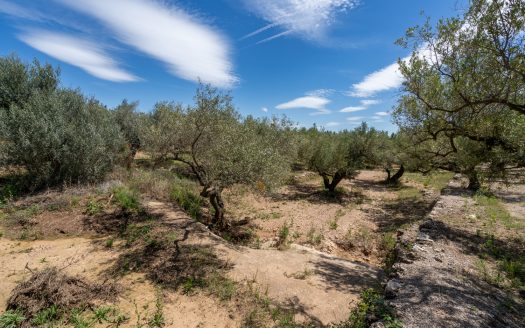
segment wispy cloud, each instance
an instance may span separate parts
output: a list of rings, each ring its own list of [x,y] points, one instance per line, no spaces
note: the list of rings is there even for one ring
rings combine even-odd
[[[0,13],[6,14],[14,17],[26,19],[39,21],[44,20],[42,16],[39,12],[29,10],[17,4],[3,0],[0,0]]]
[[[346,107],[340,110],[340,112],[344,113],[348,113],[362,111],[367,109],[367,107],[365,106],[348,106],[350,107]]]
[[[291,109],[313,109],[317,111],[310,115],[319,115],[328,114],[332,112],[326,108],[326,104],[327,105],[331,102],[329,98],[318,96],[303,96],[305,97],[300,97],[284,103],[277,105],[276,109],[282,110]]]
[[[336,127],[340,125],[342,123],[338,122],[326,122],[328,123],[324,124],[324,126],[329,128],[330,127]]]
[[[336,92],[336,90],[332,89],[316,89],[318,90],[313,90],[306,93],[307,96],[326,97],[330,96]]]
[[[201,22],[195,17],[176,7],[169,7],[161,2],[144,0],[58,0],[68,6],[98,19],[112,31],[120,41],[166,64],[172,74],[184,79],[192,81],[200,80],[221,87],[230,87],[237,81],[229,57],[229,45],[225,38],[213,28]]]
[[[364,106],[368,106],[367,107],[379,104],[381,103],[381,101],[376,99],[364,99],[359,102]]]
[[[364,119],[364,117],[360,116],[357,116],[353,117],[348,117],[347,120],[353,122],[360,121]]]
[[[386,116],[390,115],[389,112],[382,111],[380,112],[376,112],[375,115],[380,116]]]
[[[353,97],[361,97],[361,98],[373,96],[381,92],[400,88],[404,82],[404,78],[400,71],[398,62],[397,61],[381,69],[367,75],[364,78],[361,82],[352,85],[351,90],[346,94]],[[426,60],[431,60],[433,57],[428,45],[423,45],[416,51],[416,55],[421,59]],[[411,55],[400,59],[403,62],[409,62]]]
[[[403,84],[403,77],[399,69],[398,63],[396,62],[368,75],[360,82],[352,86],[352,89],[349,93],[350,96],[359,97],[370,97],[380,92],[398,88]]]
[[[268,108],[266,107],[262,107],[261,110],[262,111],[266,113],[268,112]]]
[[[296,35],[305,39],[314,40],[320,40],[324,38],[328,29],[335,23],[337,14],[353,8],[357,5],[358,0],[244,0],[248,9],[269,23],[270,24],[246,35],[244,38],[252,37],[259,34],[276,27],[280,28],[285,31],[284,33]],[[282,32],[264,40],[274,39],[283,35]]]
[[[136,81],[139,79],[132,74],[118,67],[118,63],[114,60],[97,44],[68,35],[38,30],[33,30],[20,35],[19,39],[30,46],[46,54],[59,60],[80,68],[92,75],[99,78],[115,82],[125,82]]]

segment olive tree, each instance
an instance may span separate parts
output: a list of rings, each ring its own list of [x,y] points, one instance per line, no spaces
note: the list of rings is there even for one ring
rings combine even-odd
[[[227,94],[222,93],[208,85],[198,87],[195,97],[195,105],[187,108],[166,104],[158,105],[151,118],[154,122],[152,131],[157,130],[168,134],[166,141],[159,144],[158,153],[163,154],[170,153],[175,160],[188,165],[202,188],[201,196],[208,199],[214,210],[212,225],[220,229],[225,228],[228,224],[225,218],[225,206],[222,195],[224,189],[235,184],[255,185],[260,188],[270,188],[278,184],[288,176],[292,158],[287,138],[292,125],[286,120],[259,120],[251,117],[242,118],[233,107],[232,98]]]
[[[469,188],[477,190],[480,186],[479,178],[480,173],[488,177],[500,176],[508,168],[517,164],[522,157],[525,105],[524,17],[525,10],[523,1],[477,0],[471,2],[471,6],[464,16],[440,21],[434,30],[428,23],[423,26],[409,29],[405,38],[398,42],[405,46],[412,46],[414,50],[410,60],[399,62],[401,72],[405,79],[403,95],[400,99],[394,114],[395,120],[403,132],[412,136],[414,144],[412,155],[420,165],[429,168],[444,168],[463,173],[469,177]]]
[[[57,89],[59,82],[59,70],[54,68],[50,65],[42,65],[38,60],[34,60],[32,64],[28,65],[22,62],[19,58],[14,55],[4,57],[0,57],[0,112],[7,111],[12,105],[21,105],[27,101],[33,94],[37,93],[48,94],[52,93]]]
[[[0,114],[0,120],[2,124],[4,141],[1,147],[5,155],[4,164],[24,167],[31,179],[34,187],[50,186],[65,183],[73,183],[92,182],[102,178],[114,165],[122,148],[122,138],[108,110],[93,99],[87,99],[77,91],[71,90],[59,90],[49,95],[36,93],[32,96],[22,105],[11,105],[9,111]]]
[[[138,102],[128,102],[127,100],[123,100],[113,111],[114,118],[120,129],[127,146],[127,150],[126,163],[128,167],[130,167],[136,154],[141,146],[140,132],[141,122],[139,114],[137,112]]]
[[[351,179],[357,175],[359,170],[363,168],[371,160],[371,156],[374,140],[373,136],[377,132],[364,124],[352,131],[333,132],[319,131],[315,127],[307,131],[303,131],[303,135],[306,139],[303,143],[300,151],[300,155],[306,163],[309,169],[315,171],[322,177],[324,186],[328,191],[333,192],[339,183],[344,179]]]

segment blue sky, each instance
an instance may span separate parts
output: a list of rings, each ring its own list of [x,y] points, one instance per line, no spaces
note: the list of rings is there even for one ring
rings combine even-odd
[[[27,62],[35,58],[61,67],[63,86],[82,89],[85,94],[95,97],[110,107],[115,107],[122,99],[139,100],[141,111],[150,111],[157,101],[168,100],[191,104],[198,79],[231,92],[237,108],[243,115],[266,116],[285,114],[301,126],[310,126],[315,123],[328,129],[351,129],[364,120],[377,128],[394,131],[389,114],[398,96],[402,79],[397,70],[396,61],[409,55],[408,51],[394,44],[407,28],[425,22],[421,12],[435,20],[460,14],[466,2],[458,0],[358,0],[108,0],[0,0],[0,55],[15,53]]]

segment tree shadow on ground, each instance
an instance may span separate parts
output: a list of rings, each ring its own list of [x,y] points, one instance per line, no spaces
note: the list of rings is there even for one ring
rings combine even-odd
[[[353,263],[353,267],[336,262],[333,258],[327,258],[321,255],[321,259],[310,263],[313,265],[315,274],[320,277],[321,281],[327,285],[328,290],[333,289],[351,294],[358,294],[368,287],[376,286],[382,274],[382,272],[376,269],[360,263]]]
[[[313,204],[339,204],[343,205],[351,203],[356,203],[360,204],[364,202],[365,196],[360,192],[348,190],[340,188],[333,192],[326,190],[322,190],[321,187],[305,183],[295,182],[295,183],[288,185],[285,191],[272,193],[270,196],[274,201],[298,201],[303,200]]]
[[[391,232],[405,225],[414,223],[423,219],[432,209],[436,203],[436,199],[424,199],[409,198],[405,199],[392,201],[386,201],[379,205],[379,209],[371,208],[366,208],[362,210],[371,215],[372,219],[377,225],[380,232]]]
[[[287,299],[286,301],[279,304],[282,309],[289,312],[299,316],[304,320],[304,327],[325,327],[322,322],[315,316],[311,314],[311,308],[301,303],[297,296],[294,296]]]
[[[466,271],[462,271],[458,278],[458,270],[454,268],[444,269],[439,269],[432,267],[430,272],[423,270],[413,277],[403,279],[403,287],[392,302],[400,313],[412,313],[407,319],[416,321],[405,324],[436,325],[442,327],[524,327],[525,323],[519,315],[525,313],[522,305],[506,296],[504,292],[484,282]],[[429,281],[428,277],[437,275],[446,278],[439,281]],[[440,311],[435,311],[438,306]]]
[[[130,246],[124,246],[124,250],[108,269],[105,273],[111,276],[123,276],[132,272],[140,272],[145,274],[147,279],[164,287],[176,290],[183,285],[189,283],[201,288],[211,276],[224,273],[231,268],[231,264],[217,256],[212,245],[201,245],[185,243],[196,222],[186,221],[187,222],[171,223],[171,232],[161,233],[157,230],[143,236],[137,242]]]

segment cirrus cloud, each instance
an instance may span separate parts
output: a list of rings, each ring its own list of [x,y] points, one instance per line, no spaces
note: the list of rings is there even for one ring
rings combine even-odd
[[[133,47],[141,52],[166,64],[171,73],[183,79],[194,81],[201,81],[221,87],[230,87],[239,80],[232,73],[233,69],[229,57],[229,45],[225,38],[211,27],[204,24],[194,17],[177,7],[169,7],[159,2],[146,0],[57,0],[78,11],[96,18],[111,30],[119,41]]]
[[[136,76],[118,67],[118,64],[107,54],[105,50],[95,43],[80,39],[69,35],[39,30],[33,30],[20,35],[19,39],[28,45],[46,54],[59,60],[80,68],[92,75],[101,79],[116,82],[129,82],[139,80]]]

